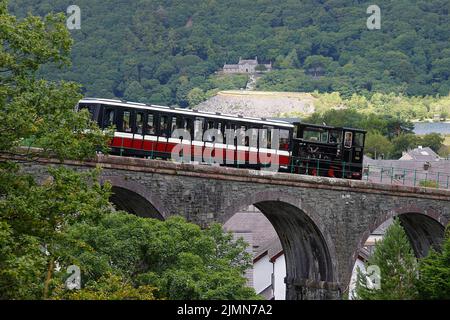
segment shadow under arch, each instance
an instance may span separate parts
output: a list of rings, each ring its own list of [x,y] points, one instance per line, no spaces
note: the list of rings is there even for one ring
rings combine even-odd
[[[244,201],[232,205],[225,210],[224,222],[234,214],[251,205],[257,207],[268,219],[277,233],[283,248],[286,264],[286,299],[291,300],[318,299],[336,299],[341,297],[341,291],[337,279],[337,260],[334,245],[319,218],[311,208],[305,208],[300,199],[275,191],[267,191],[247,197]]]
[[[409,239],[415,254],[417,258],[425,257],[428,253],[431,247],[439,250],[445,235],[445,226],[449,223],[449,219],[442,212],[431,209],[422,208],[415,206],[406,206],[397,208],[379,216],[370,224],[368,229],[362,234],[357,249],[353,252],[352,261],[352,267],[356,260],[359,252],[364,245],[371,234],[382,224],[391,218],[398,217]]]
[[[449,223],[449,219],[442,212],[430,209],[426,209],[415,206],[407,206],[398,208],[381,215],[374,220],[360,238],[358,246],[353,253],[352,258],[348,267],[351,274],[359,253],[372,233],[380,226],[389,219],[398,217],[404,229],[416,257],[421,258],[427,256],[431,247],[439,251],[445,236],[445,226]],[[350,284],[350,278],[344,280]]]
[[[116,208],[141,217],[156,218],[154,219],[164,220],[168,217],[167,213],[162,205],[162,203],[155,195],[150,193],[144,186],[136,182],[125,179],[121,177],[106,177],[101,179],[100,183],[104,183],[107,181],[113,185],[111,189],[112,193],[110,200],[116,207]]]

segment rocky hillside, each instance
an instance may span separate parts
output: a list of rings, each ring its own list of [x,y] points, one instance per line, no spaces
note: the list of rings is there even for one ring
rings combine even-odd
[[[212,112],[219,112],[231,114],[241,114],[245,116],[260,117],[277,117],[286,114],[299,113],[307,115],[313,113],[315,109],[314,105],[316,100],[311,94],[306,93],[284,92],[241,91],[220,91],[217,95],[198,105],[195,109]]]

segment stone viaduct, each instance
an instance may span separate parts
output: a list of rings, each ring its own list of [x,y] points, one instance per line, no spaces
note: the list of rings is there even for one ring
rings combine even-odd
[[[173,162],[109,156],[100,156],[91,162],[68,162],[64,164],[84,170],[97,166],[103,167],[101,180],[110,182],[113,187],[112,201],[119,208],[140,216],[164,219],[172,215],[182,215],[187,219],[204,227],[213,222],[224,223],[235,213],[253,204],[269,219],[279,236],[285,253],[287,268],[286,284],[287,288],[287,299],[339,299],[348,286],[353,266],[359,251],[372,231],[389,218],[399,216],[417,256],[424,256],[431,246],[439,247],[444,235],[444,229],[450,219],[450,191],[424,188],[374,184],[362,181],[347,180],[248,170],[203,165],[177,164]],[[57,161],[44,160],[23,165],[25,170],[44,179],[48,165],[60,165]]]

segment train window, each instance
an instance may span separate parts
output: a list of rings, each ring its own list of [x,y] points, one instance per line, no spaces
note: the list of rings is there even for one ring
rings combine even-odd
[[[146,134],[150,135],[154,135],[155,133],[155,119],[153,114],[149,113],[147,115],[148,118],[147,119]]]
[[[172,116],[172,120],[171,131],[172,132],[178,129],[177,117],[176,116]]]
[[[131,111],[123,111],[122,118],[122,131],[125,132],[131,133],[132,132],[131,123]]]
[[[166,115],[161,115],[160,120],[160,136],[165,137],[169,136],[168,135],[168,124],[169,126],[168,120],[168,116]]]
[[[280,130],[280,150],[289,150],[289,130]]]
[[[355,147],[363,147],[364,145],[364,133],[355,133]]]
[[[258,137],[258,129],[256,128],[251,128],[250,130],[249,128],[249,133],[250,141],[249,146],[252,147],[257,147]]]
[[[114,122],[115,110],[110,108],[107,108],[105,111],[103,119],[103,128],[105,128],[110,127],[114,125]]]
[[[192,134],[192,128],[191,130],[192,124],[192,120],[188,118],[180,118],[181,120],[180,128],[184,129],[185,130],[191,134]]]
[[[209,142],[213,142],[213,134],[208,130],[213,130],[214,128],[214,121],[210,121],[212,120],[208,121],[207,121],[206,125],[205,140],[205,141]]]
[[[344,146],[346,148],[351,148],[352,146],[353,133],[348,131],[346,133],[345,131]]]
[[[204,118],[196,118],[194,122],[194,140],[198,141],[202,141],[203,135],[203,128]]]
[[[236,125],[232,123],[226,123],[225,125],[224,140],[226,144],[234,145],[234,138],[231,139],[231,141],[228,141],[228,135],[231,135],[229,136],[234,137],[236,129]]]
[[[238,141],[237,145],[244,146],[248,146],[248,138],[246,136],[246,126],[240,126],[240,127],[237,133],[238,135]]]
[[[218,134],[223,135],[223,132],[224,124],[220,122],[217,123]]]
[[[328,143],[328,138],[329,134],[328,131],[324,131],[323,133],[322,131],[321,138],[321,142],[326,143]]]
[[[79,106],[79,110],[88,110],[91,116],[91,119],[94,119],[97,107],[96,105],[92,105],[80,104]]]
[[[144,117],[144,113],[142,112],[137,112],[136,115],[136,134],[143,134]]]
[[[329,143],[335,143],[340,144],[341,142],[341,132],[337,130],[331,130],[329,134]]]
[[[261,139],[260,143],[261,145],[260,147],[271,149],[272,141],[272,132],[273,128],[269,126],[263,126],[263,127],[261,130]]]

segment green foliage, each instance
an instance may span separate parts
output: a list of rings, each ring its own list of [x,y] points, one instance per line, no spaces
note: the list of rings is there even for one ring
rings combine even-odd
[[[28,140],[41,147],[44,155],[52,155],[62,160],[72,158],[80,159],[94,155],[96,147],[101,149],[105,147],[108,137],[104,135],[90,119],[87,112],[78,113],[74,111],[74,107],[81,96],[79,86],[70,82],[50,82],[39,78],[37,74],[41,65],[48,63],[56,63],[61,66],[68,63],[68,56],[72,41],[64,23],[64,16],[48,14],[44,19],[31,16],[19,21],[6,10],[6,1],[2,0],[0,8],[0,38],[3,46],[0,52],[0,130],[0,150],[12,152],[14,148],[21,145],[24,140]]]
[[[375,92],[394,92],[412,96],[447,95],[450,89],[449,70],[449,3],[444,0],[399,0],[395,1],[381,0],[377,3],[382,9],[383,19],[381,31],[367,31],[365,11],[372,2],[343,0],[326,4],[319,0],[273,2],[268,0],[256,1],[243,0],[191,1],[137,1],[133,7],[121,0],[102,2],[78,0],[76,4],[82,8],[81,30],[74,30],[75,45],[72,55],[73,66],[63,73],[55,72],[54,66],[47,66],[43,72],[46,76],[81,82],[88,96],[115,97],[157,103],[187,105],[186,94],[196,86],[207,92],[208,77],[222,67],[225,62],[236,63],[240,57],[247,58],[258,56],[259,61],[267,63],[271,61],[278,70],[264,75],[258,86],[265,90],[338,92],[349,99],[355,92],[368,98]],[[60,0],[49,1],[15,0],[8,5],[17,16],[24,17],[29,11],[43,16],[50,12],[65,12],[68,2]],[[179,85],[178,78],[186,76],[189,82],[183,87]],[[149,81],[156,83],[151,88],[144,85]]]
[[[402,152],[416,148],[420,145],[421,141],[420,137],[413,134],[401,134],[398,136],[392,139],[392,142],[394,146],[393,157],[394,159],[398,159],[402,156]]]
[[[100,277],[98,281],[90,281],[80,290],[69,291],[62,285],[55,289],[53,293],[52,299],[57,300],[63,299],[66,300],[155,300],[154,293],[157,289],[146,285],[135,287],[128,281],[121,277],[110,273],[107,274]]]
[[[231,234],[224,234],[220,225],[213,225],[205,230],[178,217],[169,218],[165,223],[155,219],[141,218],[120,212],[104,216],[97,224],[83,223],[74,225],[67,231],[67,239],[65,265],[76,264],[81,267],[83,283],[102,283],[101,276],[106,273],[111,273],[119,276],[135,288],[146,286],[159,289],[154,294],[156,298],[181,299],[252,299],[257,298],[253,290],[245,286],[244,272],[249,267],[251,260],[249,254],[245,253],[246,244],[241,240],[233,241]]]
[[[10,299],[34,299],[43,297],[44,282],[47,270],[47,265],[52,264],[52,259],[59,254],[59,242],[63,240],[65,236],[64,232],[68,225],[80,220],[93,222],[110,210],[108,185],[102,186],[98,184],[98,171],[88,172],[80,174],[64,167],[49,170],[50,177],[38,185],[32,177],[18,171],[19,166],[2,162],[0,170],[0,217],[2,252],[0,260],[0,297]]]
[[[419,185],[423,187],[434,188],[439,188],[439,185],[437,181],[427,180],[421,180],[419,183]]]
[[[378,131],[369,131],[366,137],[365,144],[365,154],[374,159],[382,158],[384,159],[388,159],[393,149],[393,145],[388,138],[384,136]]]
[[[418,264],[414,255],[407,236],[398,219],[395,219],[392,225],[387,229],[382,241],[376,244],[374,253],[367,262],[367,266],[374,265],[378,266],[380,270],[381,282],[381,288],[377,289],[372,287],[367,284],[367,274],[358,269],[358,274],[356,288],[356,295],[358,299],[365,300],[396,300],[413,299],[417,298],[418,294],[416,286],[416,281],[418,274]]]
[[[438,252],[434,250],[431,250],[426,258],[420,260],[419,268],[420,276],[417,284],[419,292],[419,297],[422,299],[433,299],[450,300],[450,230],[447,226],[446,236],[442,246],[442,251]]]
[[[421,143],[423,147],[428,147],[430,148],[437,153],[443,145],[445,138],[441,135],[437,133],[431,133],[426,135],[421,138]]]

